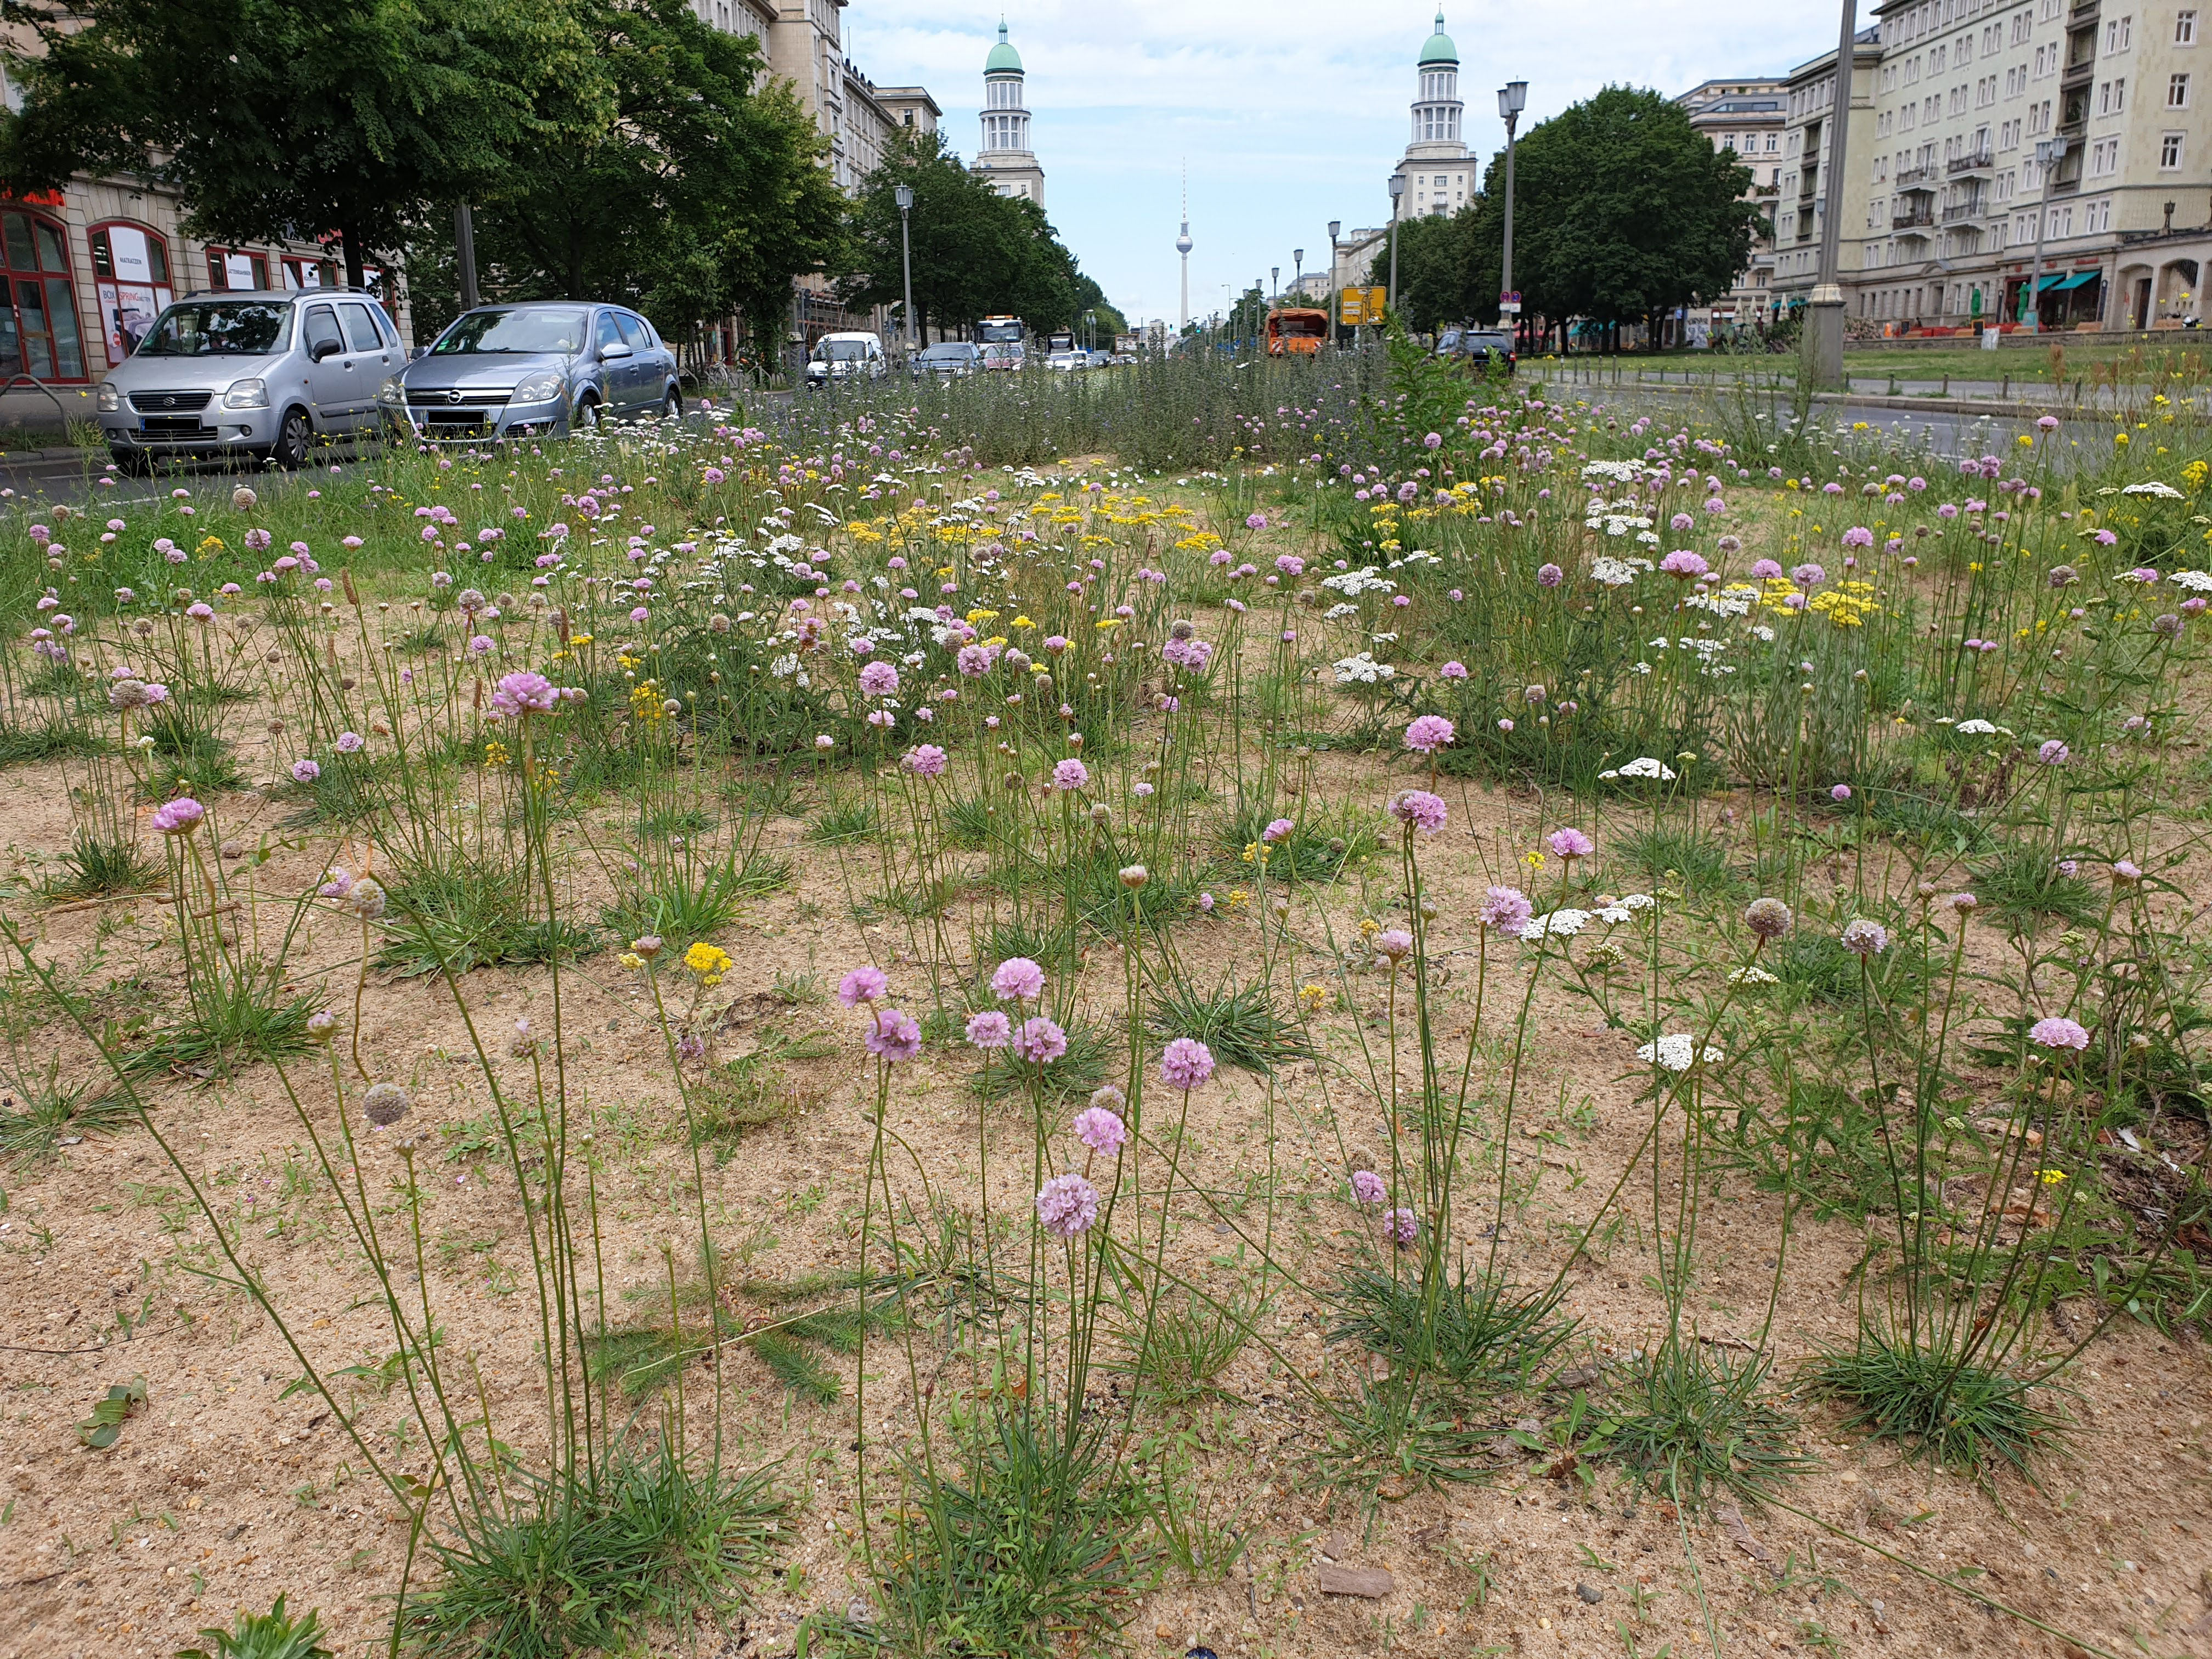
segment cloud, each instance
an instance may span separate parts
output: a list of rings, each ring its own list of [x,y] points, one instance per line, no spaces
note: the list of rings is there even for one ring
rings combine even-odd
[[[1010,39],[1023,56],[1034,146],[1045,172],[1048,214],[1083,265],[1130,316],[1173,317],[1176,307],[1176,235],[1181,173],[1188,165],[1193,312],[1212,309],[1277,265],[1289,281],[1294,247],[1304,247],[1307,270],[1326,264],[1329,219],[1350,228],[1388,222],[1387,179],[1407,139],[1419,53],[1432,27],[1433,0],[1322,4],[1321,0],[1127,0],[1107,6],[1045,0],[1007,8]],[[1468,144],[1484,160],[1504,143],[1493,89],[1510,77],[1529,81],[1527,126],[1615,82],[1677,93],[1711,77],[1780,73],[1832,47],[1838,19],[1816,9],[1730,21],[1677,0],[1655,6],[1617,0],[1477,9],[1451,1],[1446,27],[1460,52]],[[926,84],[944,110],[946,133],[964,156],[977,148],[982,59],[995,39],[995,15],[952,0],[859,0],[845,11],[848,55],[878,84]]]

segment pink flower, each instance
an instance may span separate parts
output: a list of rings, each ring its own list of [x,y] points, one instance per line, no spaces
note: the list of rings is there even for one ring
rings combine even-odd
[[[2055,1049],[2085,1050],[2089,1043],[2089,1034],[2083,1026],[2068,1017],[2052,1017],[2035,1022],[2029,1033],[2030,1040],[2040,1047]]]
[[[1842,538],[1842,545],[1847,548],[1863,548],[1872,546],[1873,536],[1869,529],[1860,526],[1852,526],[1844,532]]]
[[[1426,834],[1435,834],[1443,827],[1448,817],[1447,805],[1437,796],[1426,791],[1408,790],[1393,798],[1389,807],[1391,815],[1405,823]]]
[[[1448,680],[1466,680],[1468,677],[1468,672],[1464,665],[1455,659],[1446,662],[1438,671],[1440,678]]]
[[[999,998],[1024,1000],[1033,1000],[1041,995],[1045,981],[1044,972],[1040,964],[1029,958],[1018,957],[1003,961],[993,975],[992,988]]]
[[[1115,1112],[1104,1107],[1091,1106],[1079,1113],[1073,1120],[1073,1130],[1078,1139],[1094,1152],[1107,1153],[1116,1152],[1129,1138],[1125,1121]]]
[[[1383,1182],[1376,1172],[1367,1170],[1353,1171],[1350,1178],[1351,1190],[1355,1201],[1363,1204],[1374,1204],[1382,1202],[1386,1190]]]
[[[1547,562],[1540,567],[1536,578],[1540,587],[1555,588],[1562,585],[1564,579],[1564,573],[1559,566]]]
[[[1068,1241],[1085,1232],[1097,1221],[1101,1199],[1096,1188],[1079,1175],[1070,1173],[1051,1178],[1038,1193],[1035,1206],[1041,1225],[1055,1237]]]
[[[945,750],[936,744],[924,744],[917,746],[902,758],[902,766],[911,774],[925,778],[933,778],[941,775],[946,769],[948,757]]]
[[[1279,818],[1270,822],[1261,832],[1260,841],[1273,846],[1287,840],[1295,831],[1294,822],[1287,818]]]
[[[1825,581],[1826,571],[1818,563],[1808,562],[1794,568],[1790,573],[1790,579],[1802,587],[1808,588]]]
[[[921,1051],[921,1044],[919,1025],[912,1018],[894,1008],[874,1009],[872,1024],[865,1043],[868,1049],[890,1063],[913,1060]]]
[[[1850,787],[1844,783],[1838,783],[1829,791],[1832,799],[1838,803],[1846,802],[1853,797]]]
[[[1857,919],[1848,924],[1839,936],[1839,943],[1846,951],[1864,957],[1882,952],[1888,942],[1886,930],[1880,924],[1866,919]]]
[[[1048,1017],[1036,1016],[1024,1022],[1014,1034],[1012,1046],[1023,1060],[1041,1065],[1048,1064],[1063,1056],[1067,1051],[1067,1040],[1063,1029]]]
[[[986,1050],[1006,1048],[1012,1041],[1011,1022],[1003,1012],[990,1010],[976,1014],[967,1023],[964,1034],[973,1047]]]
[[[880,969],[872,965],[864,965],[849,971],[841,981],[837,993],[840,1002],[849,1008],[863,1002],[872,1002],[885,994],[888,988],[887,977]]]
[[[1480,913],[1480,919],[1484,926],[1494,931],[1516,936],[1533,916],[1533,903],[1521,890],[1513,887],[1492,885],[1487,889],[1486,899]]]
[[[896,669],[890,662],[878,659],[872,661],[864,665],[859,675],[859,686],[864,693],[872,696],[887,696],[897,691],[901,681]]]
[[[1199,1086],[1209,1079],[1216,1066],[1213,1057],[1206,1044],[1188,1037],[1178,1037],[1167,1043],[1160,1064],[1161,1075],[1169,1086],[1187,1091]]]
[[[303,758],[295,762],[290,769],[290,774],[295,781],[302,785],[313,784],[320,776],[320,769],[318,763],[310,758]]]
[[[1775,561],[1770,558],[1763,558],[1755,562],[1751,568],[1751,574],[1755,578],[1764,580],[1778,580],[1784,575],[1783,568]]]
[[[544,676],[527,671],[518,671],[501,677],[491,698],[494,708],[502,714],[513,716],[553,713],[558,697],[555,689]]]
[[[1547,839],[1547,843],[1555,855],[1568,860],[1590,854],[1595,849],[1592,840],[1578,830],[1570,827],[1565,827],[1553,832]]]
[[[1063,791],[1079,791],[1087,787],[1091,778],[1087,769],[1080,760],[1071,757],[1059,762],[1053,769],[1052,781],[1054,787]]]
[[[1418,1237],[1419,1224],[1415,1212],[1409,1208],[1395,1208],[1386,1212],[1382,1224],[1384,1235],[1401,1248],[1410,1246]]]
[[[165,803],[152,815],[153,827],[162,834],[171,836],[188,836],[193,832],[204,817],[204,807],[191,797],[180,797]]]
[[[2044,765],[2063,765],[2070,759],[2070,751],[2064,743],[2057,739],[2051,739],[2044,742],[2038,750],[2038,761]]]
[[[1658,567],[1661,573],[1686,580],[1709,574],[1710,564],[1701,556],[1686,550],[1679,550],[1664,556]]]
[[[1425,755],[1433,756],[1437,750],[1454,742],[1456,730],[1449,719],[1436,714],[1425,714],[1416,717],[1406,729],[1402,741],[1407,749]]]

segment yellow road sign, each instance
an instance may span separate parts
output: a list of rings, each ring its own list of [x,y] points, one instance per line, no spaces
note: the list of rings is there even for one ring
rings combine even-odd
[[[1387,288],[1348,287],[1341,290],[1340,300],[1340,322],[1344,326],[1379,325],[1384,321],[1387,308]]]

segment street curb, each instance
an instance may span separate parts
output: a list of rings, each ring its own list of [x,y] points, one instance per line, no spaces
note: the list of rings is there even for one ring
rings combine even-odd
[[[33,450],[15,451],[0,450],[0,465],[17,465],[82,459],[96,467],[105,467],[105,459],[95,459],[100,452],[71,447],[64,447]]]
[[[2047,414],[2061,418],[2108,417],[2125,411],[2100,410],[2068,404],[2014,403],[1953,398],[1915,398],[1880,394],[1815,392],[1810,401],[1814,404],[1948,414],[1977,414],[1998,418],[2033,419]],[[1608,389],[1617,395],[1626,392],[1716,396],[1723,390],[1715,386],[1623,382]],[[1607,389],[1561,383],[1561,390],[1581,393]]]

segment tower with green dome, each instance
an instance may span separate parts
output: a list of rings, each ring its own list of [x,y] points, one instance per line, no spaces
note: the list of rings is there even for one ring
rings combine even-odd
[[[1413,105],[1411,140],[1398,167],[1407,181],[1396,209],[1401,218],[1452,213],[1463,206],[1475,181],[1474,160],[1462,137],[1463,106],[1457,92],[1459,61],[1456,47],[1445,30],[1445,17],[1440,9],[1435,17],[1433,32],[1423,46],[1417,62],[1418,95]]]
[[[1023,197],[1042,205],[1044,175],[1030,147],[1030,113],[1024,100],[1024,71],[1020,56],[1009,40],[1006,24],[1001,18],[996,43],[988,54],[984,68],[986,101],[981,114],[981,143],[971,170],[985,177],[1001,195]]]

